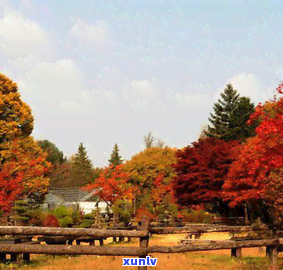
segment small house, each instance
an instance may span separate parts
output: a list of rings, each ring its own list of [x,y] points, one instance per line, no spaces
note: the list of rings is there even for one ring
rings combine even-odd
[[[98,207],[102,213],[106,213],[107,204],[105,202],[99,201],[98,197],[94,196],[95,191],[90,192],[82,190],[78,187],[72,187],[68,188],[52,188],[48,189],[48,192],[45,197],[43,208],[51,210],[59,206],[64,206],[72,208],[76,210],[80,210],[86,214],[94,210]]]

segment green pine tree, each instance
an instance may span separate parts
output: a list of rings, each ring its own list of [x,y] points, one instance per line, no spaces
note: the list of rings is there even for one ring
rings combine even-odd
[[[117,142],[114,146],[114,147],[109,160],[107,161],[109,161],[109,165],[113,165],[116,166],[122,164],[123,161],[120,155],[119,154],[119,148]]]
[[[90,183],[94,181],[95,177],[93,166],[91,161],[88,157],[87,152],[85,148],[81,142],[78,148],[78,152],[75,155],[73,160],[72,160],[70,176],[70,186],[77,187],[83,186]]]
[[[247,125],[247,121],[249,120],[250,116],[254,111],[254,103],[251,103],[250,98],[246,97],[241,97],[238,102],[237,106],[233,111],[230,117],[228,134],[227,132],[226,136],[227,140],[244,140],[249,137],[255,136],[255,129],[257,125],[257,122],[252,125]]]
[[[224,92],[220,94],[222,99],[223,100],[219,99],[217,103],[214,104],[214,114],[210,112],[210,116],[209,120],[211,124],[205,132],[205,135],[227,141],[242,139],[253,136],[254,132],[254,126],[250,127],[246,123],[250,116],[254,111],[254,104],[250,102],[250,99],[246,97],[239,97],[238,91],[234,89],[231,83],[229,83],[224,90]]]

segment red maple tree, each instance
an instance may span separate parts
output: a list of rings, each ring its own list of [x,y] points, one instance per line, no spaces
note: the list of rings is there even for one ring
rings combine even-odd
[[[269,177],[270,173],[283,168],[283,98],[275,98],[273,100],[267,101],[264,105],[260,104],[256,107],[255,111],[251,116],[249,122],[251,125],[256,120],[259,124],[256,130],[256,136],[248,139],[245,143],[240,146],[237,153],[235,162],[231,165],[225,181],[223,196],[229,202],[230,206],[235,206],[242,205],[245,203],[256,206],[256,204],[272,204],[276,197],[272,198],[270,195],[270,190],[278,188],[269,184],[270,179]],[[278,94],[282,94],[282,84],[281,83],[277,89]]]
[[[181,150],[177,151],[177,162],[174,166],[177,175],[174,181],[174,186],[175,196],[179,204],[183,206],[188,206],[199,205],[203,203],[213,203],[218,206],[220,212],[227,211],[226,207],[221,198],[222,187],[224,183],[224,178],[228,171],[230,165],[234,160],[231,154],[231,150],[238,145],[237,141],[226,142],[215,138],[205,138],[193,143],[189,146]]]

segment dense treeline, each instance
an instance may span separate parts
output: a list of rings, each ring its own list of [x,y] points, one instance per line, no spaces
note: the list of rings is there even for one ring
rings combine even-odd
[[[188,209],[198,209],[228,217],[235,216],[244,216],[247,222],[259,217],[266,222],[280,222],[283,209],[282,195],[283,191],[282,177],[283,171],[283,110],[282,83],[277,88],[278,97],[255,106],[248,97],[241,97],[231,84],[227,84],[208,119],[210,124],[202,130],[200,137],[197,141],[181,149],[171,148],[165,145],[163,141],[154,137],[151,132],[144,136],[145,149],[128,160],[124,160],[119,153],[119,147],[117,142],[114,146],[106,167],[102,168],[95,167],[88,156],[86,148],[80,143],[77,152],[69,158],[53,143],[48,140],[35,141],[31,134],[33,129],[34,121],[31,110],[28,105],[21,100],[16,83],[0,73],[0,194],[1,210],[8,215],[18,199],[31,201],[36,205],[41,204],[49,187],[76,187],[88,190],[101,201],[105,201],[110,209],[124,222],[128,221],[133,217],[139,217],[145,214],[153,218],[170,219],[184,216]]]

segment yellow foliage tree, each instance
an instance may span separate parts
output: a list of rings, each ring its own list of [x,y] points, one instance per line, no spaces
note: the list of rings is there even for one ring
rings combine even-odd
[[[130,160],[125,162],[125,166],[124,167],[126,171],[130,173],[132,178],[134,182],[140,186],[140,188],[149,188],[152,186],[155,179],[158,175],[163,174],[164,180],[168,182],[172,180],[175,175],[172,165],[176,162],[175,154],[176,150],[166,146],[165,148],[157,147],[151,147],[147,148],[143,151],[133,156]]]
[[[162,181],[159,186],[169,186],[173,179],[175,175],[176,175],[172,166],[176,161],[175,153],[177,149],[173,149],[167,146],[163,148],[159,147],[150,147],[132,157],[131,160],[125,162],[124,166],[124,170],[130,174],[132,184],[138,187],[140,191],[139,196],[137,196],[136,209],[143,207],[149,208],[153,213],[155,207],[153,202],[154,198],[154,189],[159,188],[155,185],[157,177],[161,177]],[[164,202],[159,202],[160,205]]]
[[[0,150],[5,149],[5,144],[17,138],[22,138],[26,137],[30,135],[33,129],[33,124],[34,120],[29,106],[21,100],[19,91],[16,83],[15,83],[7,77],[0,73],[0,146]],[[2,159],[0,155],[0,160],[2,163]]]

